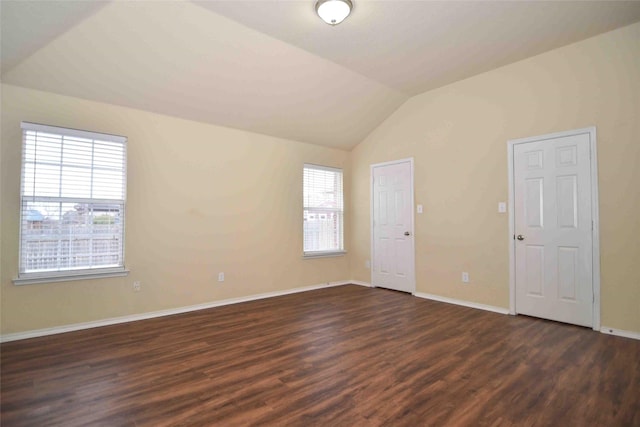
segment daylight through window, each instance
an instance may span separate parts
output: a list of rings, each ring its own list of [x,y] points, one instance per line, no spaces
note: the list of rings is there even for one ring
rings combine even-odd
[[[104,271],[124,271],[124,219],[126,184],[126,137],[89,132],[23,122],[23,151],[21,196],[20,277],[68,275],[97,270]]]
[[[344,213],[343,190],[343,174],[341,169],[305,164],[303,176],[303,195],[304,205],[303,214],[304,256],[313,256],[339,254],[344,252],[343,235],[343,219]]]

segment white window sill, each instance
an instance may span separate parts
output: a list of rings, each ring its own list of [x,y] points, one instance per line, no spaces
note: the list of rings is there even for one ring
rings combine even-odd
[[[13,279],[14,285],[21,285],[36,284],[82,280],[127,276],[129,274],[129,270],[123,269],[97,269],[95,270],[86,270],[46,273],[28,273]]]
[[[316,252],[306,252],[302,255],[304,259],[318,258],[335,257],[343,256],[348,252],[344,251],[320,251]]]

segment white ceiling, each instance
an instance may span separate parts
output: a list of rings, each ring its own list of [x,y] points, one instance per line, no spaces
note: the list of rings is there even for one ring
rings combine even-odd
[[[610,30],[640,21],[640,1],[501,2],[487,1],[384,1],[356,0],[352,15],[335,28],[323,23],[314,13],[314,0],[116,2],[4,0],[0,1],[2,34],[1,68],[3,82],[302,141],[350,150],[410,96]]]
[[[389,0],[385,1],[355,0],[354,10],[344,23],[335,27],[317,25],[313,1],[254,1],[208,1],[198,2],[201,6],[276,38],[332,61],[392,88],[411,96],[565,45],[635,22],[640,20],[640,2],[592,1],[417,1]]]

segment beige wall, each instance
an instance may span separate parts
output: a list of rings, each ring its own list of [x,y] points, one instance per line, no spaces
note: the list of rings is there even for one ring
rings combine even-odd
[[[352,279],[370,281],[364,261],[370,257],[369,186],[369,164],[409,157],[415,158],[415,201],[424,205],[424,215],[415,214],[417,291],[507,308],[509,304],[508,275],[508,215],[497,213],[497,202],[508,200],[507,161],[507,140],[591,126],[597,126],[599,182],[600,194],[602,325],[624,330],[640,332],[640,212],[640,33],[640,23],[537,56],[412,98],[401,107],[352,152]],[[460,280],[462,270],[470,272],[471,284],[463,285]]]
[[[602,281],[602,324],[607,326],[640,333],[640,270],[634,268],[640,258],[640,193],[636,187],[640,179],[640,24],[636,24],[414,97],[401,107],[351,153],[118,107],[2,84],[2,126],[0,152],[1,263],[0,268],[1,334],[12,333],[134,314],[347,279],[371,280],[365,264],[370,252],[369,219],[369,164],[408,157],[415,158],[415,201],[425,206],[425,214],[416,215],[416,257],[417,291],[508,308],[508,216],[497,213],[497,202],[507,200],[506,140],[590,126],[598,127]],[[37,285],[14,286],[11,281],[17,272],[21,120],[127,135],[129,139],[126,262],[131,271],[129,277]],[[304,161],[345,168],[348,257],[307,260],[301,259],[301,171]],[[470,271],[471,285],[462,286],[459,272]],[[132,281],[142,281],[142,292],[132,292]],[[226,272],[226,281],[220,285],[216,279],[218,271]]]
[[[345,168],[346,198],[349,187],[349,152],[311,145],[124,108],[10,86],[2,85],[1,179],[1,285],[2,334],[12,333],[204,303],[224,299],[349,279],[348,257],[302,260],[302,166],[306,162]],[[21,120],[128,136],[128,198],[126,216],[126,266],[132,271],[128,277],[34,285],[14,286],[11,281],[17,274],[21,137]],[[133,280],[142,281],[142,291],[134,294],[132,287]],[[225,271],[225,283],[217,283],[217,273]]]

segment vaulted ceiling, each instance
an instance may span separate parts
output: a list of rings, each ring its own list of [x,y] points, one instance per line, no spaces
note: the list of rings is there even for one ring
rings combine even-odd
[[[133,2],[1,0],[1,80],[6,83],[226,126],[294,140],[347,149],[354,147],[402,103],[414,95],[635,22],[640,21],[640,1],[470,1],[448,1],[354,0],[354,11],[342,24],[332,27],[321,21],[314,13],[314,0],[198,1]]]

